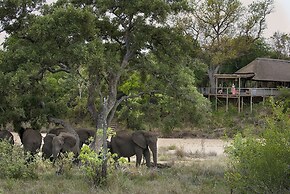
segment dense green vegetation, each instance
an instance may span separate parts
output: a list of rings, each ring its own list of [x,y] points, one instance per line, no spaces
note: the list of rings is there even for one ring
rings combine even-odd
[[[274,102],[273,100],[269,102],[272,107],[270,114],[264,118],[264,125],[256,135],[244,133],[244,136],[240,133],[235,137],[233,143],[226,151],[228,153],[230,160],[230,167],[226,175],[228,181],[233,189],[237,190],[242,193],[285,193],[289,192],[290,185],[289,180],[290,168],[289,170],[290,154],[290,150],[289,146],[290,138],[289,121],[290,123],[288,108],[285,113],[285,106],[284,102]]]

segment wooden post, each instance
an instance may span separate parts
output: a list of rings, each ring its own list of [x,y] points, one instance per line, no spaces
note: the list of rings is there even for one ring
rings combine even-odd
[[[243,97],[241,97],[241,111],[243,111]]]
[[[263,105],[265,105],[265,96],[263,96]]]
[[[238,82],[238,110],[239,114],[241,110],[241,103],[240,90],[241,85],[240,82],[241,80],[239,76],[238,80],[239,84]]]
[[[252,114],[252,101],[253,95],[252,97],[252,93],[251,91],[250,102],[250,111]]]
[[[226,113],[228,110],[228,98],[229,94],[228,89],[227,87],[226,98]]]
[[[216,78],[215,83],[216,83],[215,88],[215,95],[216,99],[215,108],[217,111],[217,101],[218,103],[217,96],[217,89],[218,83],[218,79],[216,76],[215,80]]]

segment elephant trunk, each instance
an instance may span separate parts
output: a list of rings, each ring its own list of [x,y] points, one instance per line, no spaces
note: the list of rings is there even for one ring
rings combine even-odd
[[[157,167],[157,143],[155,142],[156,143],[149,144],[150,150],[152,151],[153,157],[153,161],[154,167]]]
[[[59,154],[61,150],[61,146],[63,145],[62,141],[61,143],[58,136],[57,136],[53,138],[52,143],[52,153],[54,160],[56,160],[58,156],[58,154]]]

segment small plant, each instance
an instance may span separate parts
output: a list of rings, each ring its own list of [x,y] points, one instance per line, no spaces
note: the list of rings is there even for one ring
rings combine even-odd
[[[170,145],[169,147],[168,145],[168,150],[176,150],[177,148],[177,146],[175,145]]]
[[[56,173],[59,174],[65,174],[63,175],[69,176],[69,174],[71,170],[73,167],[73,161],[75,160],[73,151],[68,153],[60,153],[60,155],[57,159],[54,164],[55,165],[57,169]]]
[[[27,161],[22,148],[18,146],[14,146],[5,141],[0,141],[0,178],[4,178],[8,179],[12,178],[17,179],[25,179],[30,178],[32,179],[37,178],[36,166],[36,162],[35,161],[27,162]]]
[[[94,151],[90,149],[88,145],[83,145],[79,158],[81,160],[82,166],[83,167],[81,167],[85,174],[85,176],[89,179],[90,183],[91,181],[94,185],[101,186],[103,185],[105,180],[102,179],[101,172],[102,174],[103,155],[102,150],[99,154]],[[113,158],[117,156],[115,154],[111,155],[111,154],[109,151],[106,157],[108,162],[108,167],[112,167],[107,169],[109,174],[111,169],[112,169],[114,162]]]
[[[99,155],[95,152],[88,147],[90,146],[84,145],[83,146],[81,149],[81,152],[79,156],[79,160],[80,159],[82,163],[82,167],[81,167],[85,174],[85,175],[89,180],[90,181],[97,184],[98,185],[102,183],[101,176],[101,169],[102,161]]]
[[[186,155],[186,153],[183,148],[179,148],[175,150],[177,151],[175,153],[178,158],[184,158]]]

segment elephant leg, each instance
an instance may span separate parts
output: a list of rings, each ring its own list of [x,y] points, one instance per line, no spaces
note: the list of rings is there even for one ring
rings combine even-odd
[[[148,148],[144,150],[143,153],[144,157],[146,161],[146,166],[149,167],[150,167],[150,152]]]
[[[140,166],[142,158],[143,150],[141,147],[137,147],[135,148],[136,158],[136,167]]]

